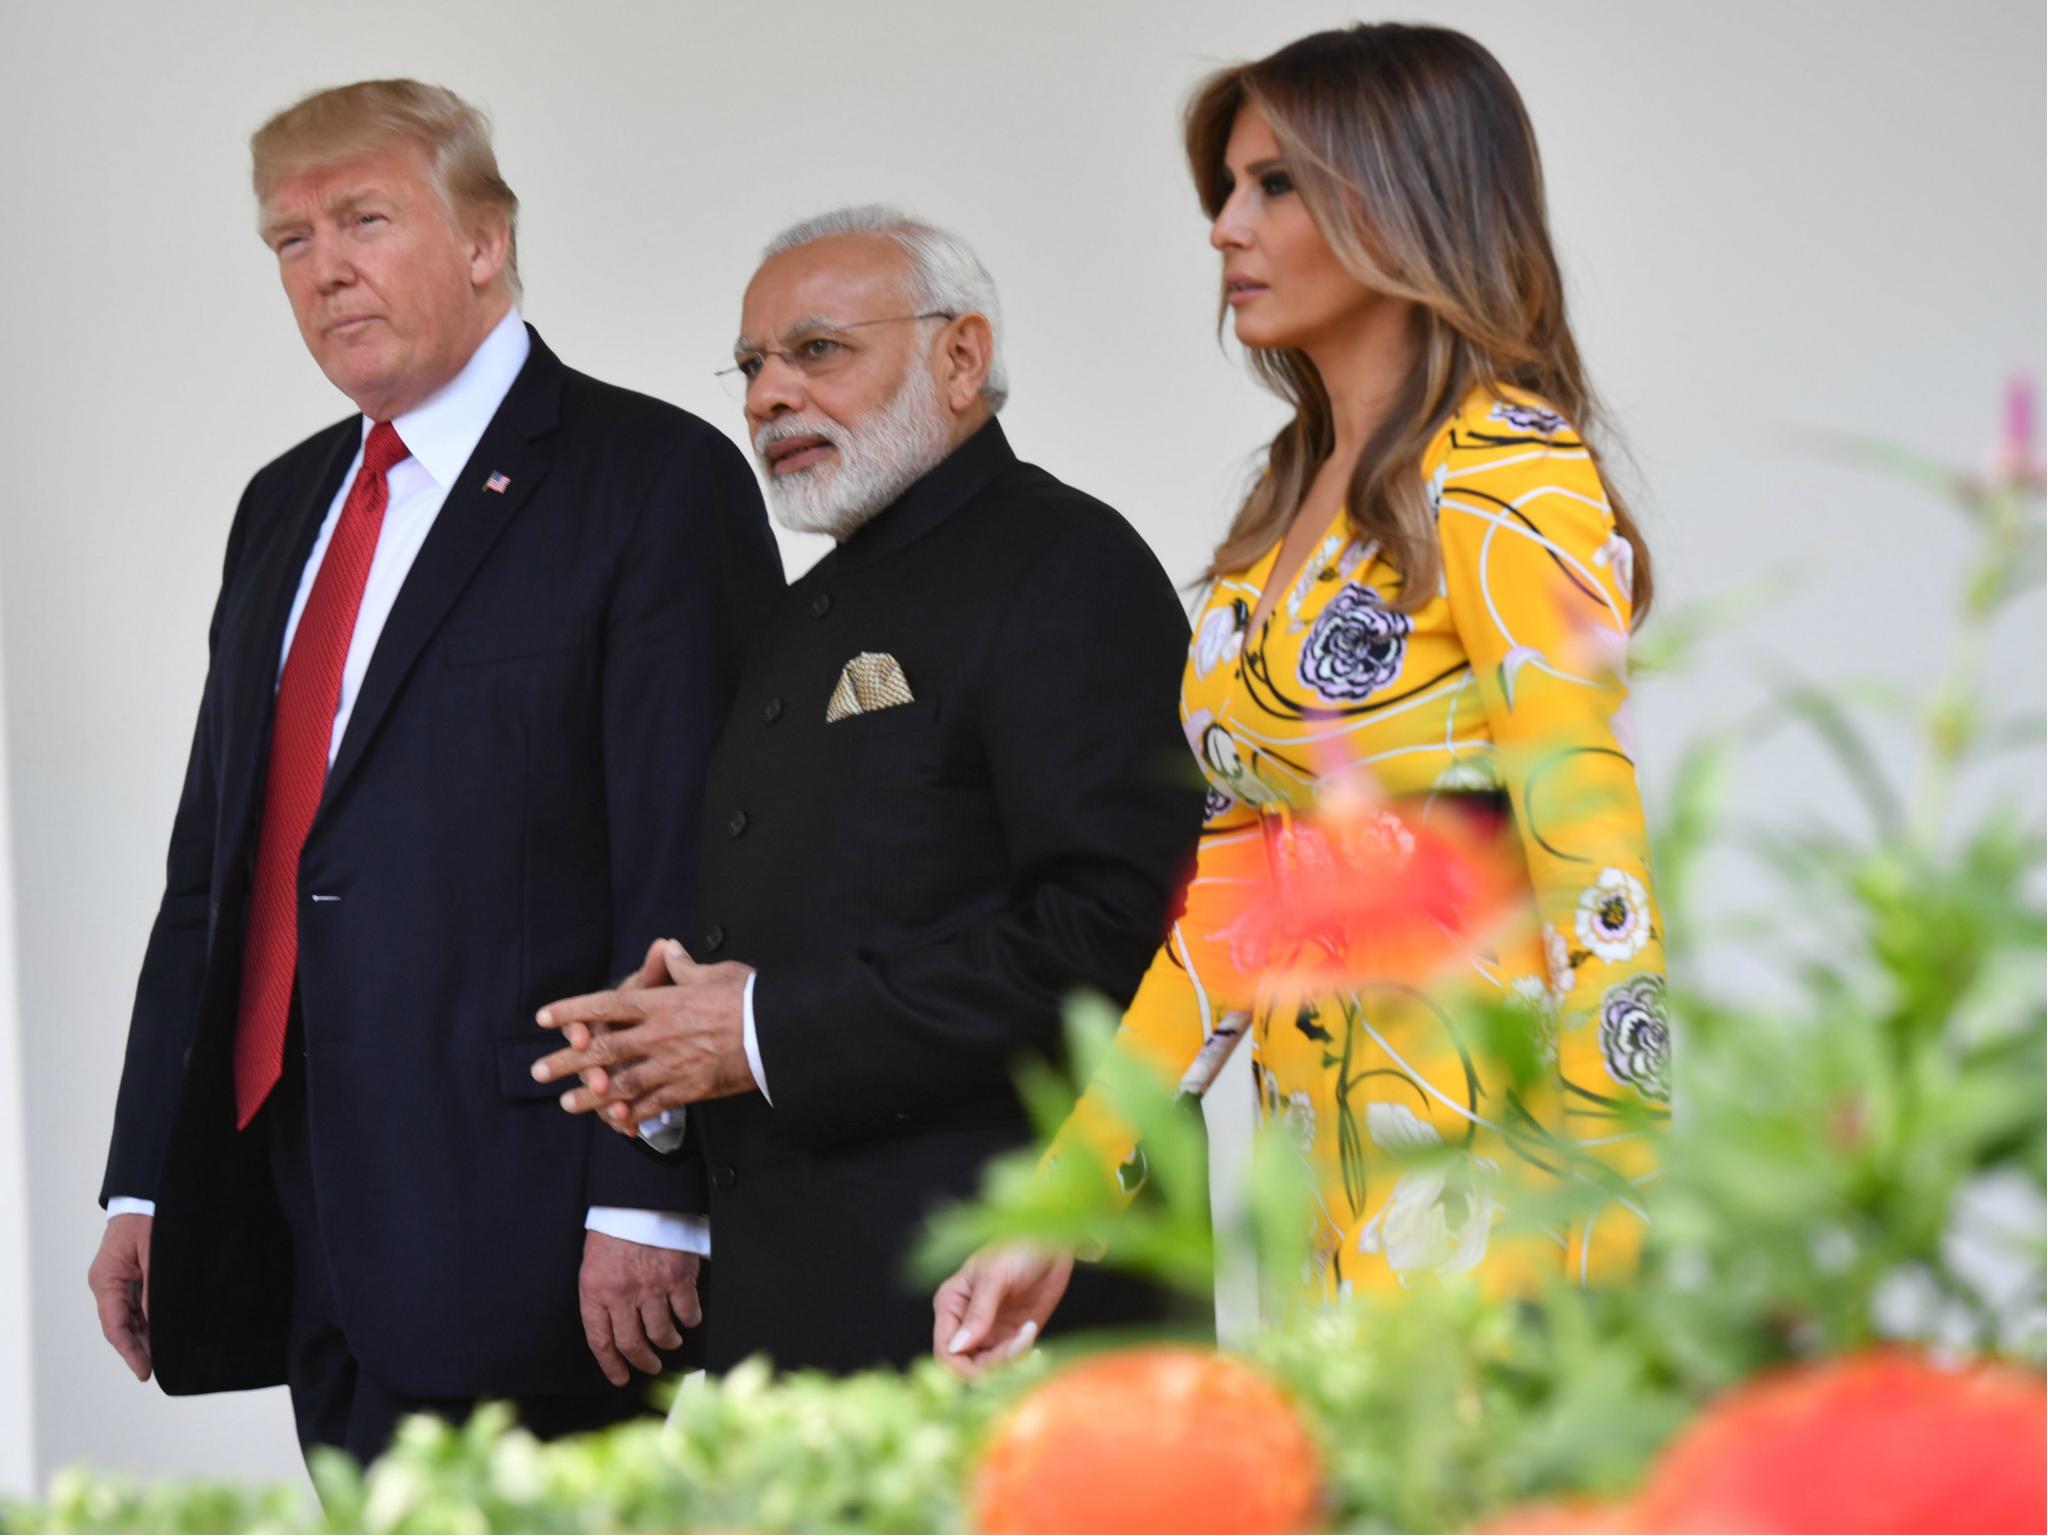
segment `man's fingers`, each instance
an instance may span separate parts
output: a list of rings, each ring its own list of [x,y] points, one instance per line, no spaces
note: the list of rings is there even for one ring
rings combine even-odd
[[[677,1349],[683,1342],[668,1296],[649,1297],[641,1304],[640,1315],[646,1337],[655,1346],[662,1349]]]
[[[151,1359],[137,1306],[127,1287],[114,1285],[95,1286],[95,1296],[103,1334],[139,1381],[146,1381],[150,1375]]]
[[[702,1309],[696,1286],[693,1281],[684,1283],[670,1292],[669,1305],[682,1326],[686,1328],[695,1328],[701,1325],[703,1317]]]
[[[665,979],[681,984],[701,969],[689,956],[683,946],[678,941],[667,940],[662,947]],[[654,956],[651,950],[650,959]]]
[[[668,947],[676,941],[668,939],[657,939],[650,944],[640,968],[627,984],[636,987],[652,987],[666,984],[670,978],[668,959]]]
[[[545,1082],[588,1073],[593,1069],[641,1059],[644,1054],[645,1040],[634,1028],[595,1033],[584,1050],[569,1048],[553,1052],[534,1062],[531,1072],[536,1081]]]
[[[634,1366],[651,1375],[659,1375],[664,1367],[645,1334],[639,1309],[630,1303],[613,1303],[610,1309],[613,1339],[620,1353]]]
[[[544,1027],[559,1028],[573,1022],[590,1023],[631,1023],[643,1019],[645,1014],[639,989],[608,989],[601,992],[562,999],[548,1004],[537,1012],[536,1021]]]
[[[610,1313],[603,1305],[586,1296],[581,1299],[581,1313],[587,1344],[607,1379],[616,1387],[626,1386],[631,1378],[630,1370],[614,1344]]]

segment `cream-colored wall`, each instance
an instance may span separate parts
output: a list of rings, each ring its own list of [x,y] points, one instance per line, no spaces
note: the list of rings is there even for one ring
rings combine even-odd
[[[297,1464],[282,1394],[173,1402],[135,1384],[100,1340],[82,1277],[101,1223],[94,1205],[128,1010],[204,664],[203,639],[231,508],[255,467],[346,409],[304,355],[251,224],[243,140],[263,116],[311,87],[390,72],[443,81],[495,111],[503,168],[523,199],[527,314],[571,364],[737,425],[709,374],[729,344],[754,248],[783,222],[844,200],[892,199],[956,227],[978,244],[1004,292],[1015,394],[1005,422],[1020,451],[1125,510],[1180,579],[1197,570],[1255,447],[1278,417],[1214,342],[1215,263],[1176,148],[1176,106],[1198,73],[1353,14],[1312,0],[1217,0],[700,4],[360,0],[339,9],[230,0],[64,5],[0,5],[0,595],[20,957],[24,1117],[0,1093],[0,1199],[12,1200],[11,1147],[27,1146],[38,1466],[83,1459],[150,1472],[292,1474]],[[2044,362],[2043,15],[2038,3],[1487,3],[1414,0],[1403,13],[1465,27],[1491,45],[1522,86],[1541,136],[1581,338],[1627,436],[1669,607],[1776,570],[1795,574],[1801,595],[1714,644],[1699,672],[1647,686],[1640,720],[1652,792],[1686,732],[1743,708],[1763,673],[1863,671],[1923,681],[1965,544],[1941,508],[1829,457],[1827,433],[1879,433],[1967,462],[1986,455],[2006,373]],[[1758,805],[1832,803],[1817,758],[1788,739],[1772,742],[1741,784]],[[0,1484],[18,1478],[20,1313],[0,1275]],[[2014,695],[2042,696],[2039,607],[2018,616],[1996,662]]]

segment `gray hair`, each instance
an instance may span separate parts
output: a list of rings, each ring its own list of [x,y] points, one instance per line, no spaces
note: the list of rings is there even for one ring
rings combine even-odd
[[[992,339],[990,365],[981,393],[992,411],[1000,411],[1008,397],[1007,373],[1003,360],[1000,304],[994,282],[968,242],[955,235],[886,205],[870,204],[835,209],[790,226],[772,239],[763,251],[763,260],[834,236],[866,234],[890,239],[910,257],[912,291],[908,299],[919,310],[943,311],[952,315],[979,314],[989,323]]]

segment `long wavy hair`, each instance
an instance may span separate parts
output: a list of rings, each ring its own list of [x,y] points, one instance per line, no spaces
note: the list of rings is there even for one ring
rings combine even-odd
[[[1413,612],[1438,590],[1442,553],[1420,468],[1432,439],[1475,387],[1511,387],[1535,393],[1566,416],[1588,440],[1605,423],[1567,319],[1562,279],[1550,238],[1539,155],[1531,123],[1514,84],[1489,51],[1459,31],[1383,22],[1312,34],[1254,63],[1222,69],[1200,84],[1187,107],[1184,146],[1203,207],[1213,221],[1229,195],[1224,153],[1235,120],[1248,105],[1264,113],[1311,218],[1338,260],[1361,284],[1414,305],[1418,362],[1350,471],[1346,507],[1358,535],[1373,542],[1402,578],[1397,607]],[[1210,576],[1240,572],[1283,537],[1321,463],[1334,451],[1333,414],[1326,387],[1307,355],[1297,349],[1250,349],[1256,377],[1295,408],[1293,418],[1270,443],[1266,467],[1211,561]],[[1653,596],[1650,557],[1630,512],[1610,484],[1607,492],[1618,530],[1634,551],[1632,612],[1639,623]]]

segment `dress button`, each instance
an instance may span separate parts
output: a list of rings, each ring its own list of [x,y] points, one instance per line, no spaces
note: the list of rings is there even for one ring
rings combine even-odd
[[[703,936],[703,941],[705,949],[710,952],[715,952],[723,947],[725,940],[725,930],[720,926],[715,924],[707,928]]]
[[[749,819],[745,810],[736,810],[730,817],[728,823],[730,834],[736,838],[743,834],[748,825]]]
[[[765,722],[771,723],[777,720],[783,711],[783,702],[778,698],[771,698],[763,705],[762,717]]]
[[[714,1184],[721,1189],[730,1190],[736,1183],[736,1170],[730,1165],[721,1164],[715,1168],[712,1176]]]
[[[816,619],[823,619],[831,608],[832,600],[829,592],[820,592],[814,598],[811,605],[812,616]]]

